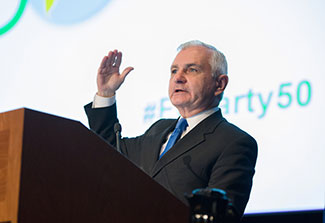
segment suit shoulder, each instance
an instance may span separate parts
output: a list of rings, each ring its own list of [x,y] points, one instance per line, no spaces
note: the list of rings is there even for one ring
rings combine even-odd
[[[222,129],[222,134],[229,136],[234,140],[238,139],[242,139],[244,138],[254,143],[255,144],[257,144],[255,139],[248,133],[239,127],[229,122],[225,119],[223,119],[223,120],[218,127]]]

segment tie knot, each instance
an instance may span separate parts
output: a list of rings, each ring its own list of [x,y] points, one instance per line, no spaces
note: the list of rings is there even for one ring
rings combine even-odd
[[[176,126],[175,130],[176,129],[180,129],[182,133],[184,130],[185,130],[188,125],[187,121],[185,120],[187,119],[181,118],[180,118],[177,123]]]

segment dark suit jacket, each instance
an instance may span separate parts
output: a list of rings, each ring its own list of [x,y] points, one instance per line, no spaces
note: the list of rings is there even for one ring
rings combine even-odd
[[[185,203],[184,193],[191,193],[194,189],[206,187],[224,189],[231,200],[236,212],[240,215],[242,215],[249,198],[257,155],[257,145],[255,140],[249,135],[237,127],[231,124],[224,119],[219,108],[219,111],[211,115],[200,123],[173,146],[162,158],[158,160],[160,150],[168,135],[175,127],[177,119],[162,119],[153,124],[143,135],[135,138],[123,138],[121,141],[121,150],[127,157],[168,190]],[[92,109],[90,103],[84,107],[89,120],[90,128],[110,143],[115,146],[116,142],[114,131],[114,124],[118,122],[115,104],[109,107]]]

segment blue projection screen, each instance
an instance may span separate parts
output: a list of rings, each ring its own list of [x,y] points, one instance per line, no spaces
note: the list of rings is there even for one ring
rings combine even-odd
[[[220,107],[226,118],[255,137],[259,146],[259,152],[251,197],[245,213],[277,211],[320,209],[324,208],[325,192],[325,140],[323,139],[325,131],[324,103],[321,98],[325,96],[325,68],[324,64],[325,52],[325,2],[320,0],[290,0],[260,1],[256,0],[240,1],[230,0],[202,1],[186,0],[173,1],[127,0],[96,0],[90,1],[70,0],[2,0],[0,4],[0,70],[1,74],[0,89],[0,112],[25,107],[81,121],[87,126],[87,121],[82,106],[91,101],[96,91],[96,73],[102,57],[110,50],[118,49],[123,52],[122,68],[132,66],[136,69],[131,72],[117,94],[118,115],[123,127],[122,136],[134,136],[142,134],[158,118],[177,117],[178,113],[168,100],[167,89],[170,72],[170,65],[176,53],[177,46],[186,41],[197,39],[215,46],[225,54],[228,60],[230,81]]]

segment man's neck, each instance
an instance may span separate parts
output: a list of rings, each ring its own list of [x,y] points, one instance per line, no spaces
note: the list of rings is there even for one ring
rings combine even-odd
[[[190,109],[189,109],[185,107],[185,108],[180,107],[178,108],[177,108],[180,114],[183,118],[189,118],[201,113],[205,111],[209,110],[213,108],[218,107],[218,103],[212,103],[214,104],[209,104],[211,105],[204,108]]]

